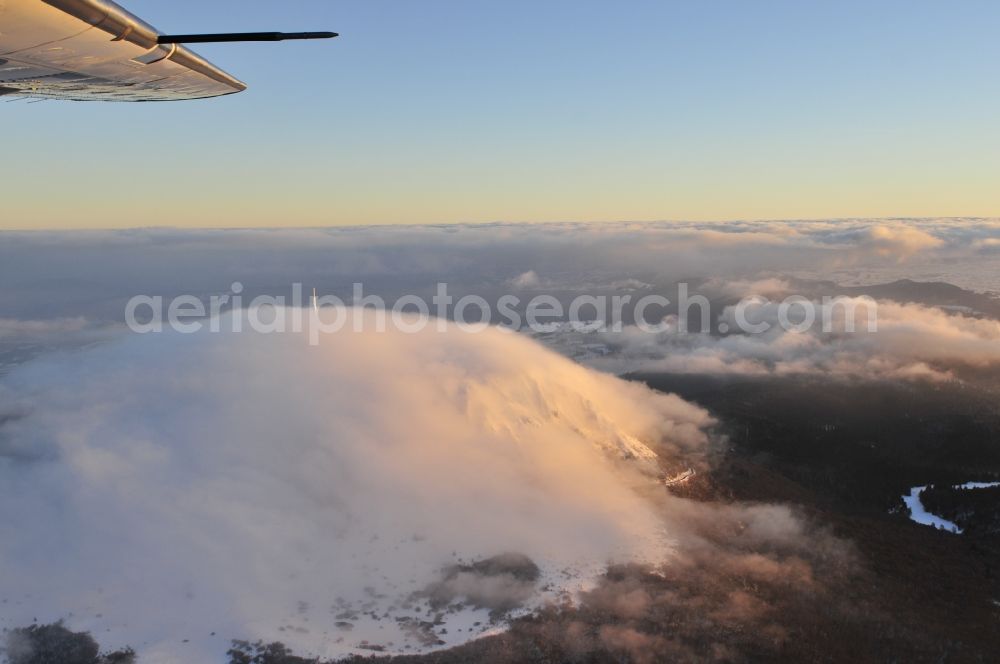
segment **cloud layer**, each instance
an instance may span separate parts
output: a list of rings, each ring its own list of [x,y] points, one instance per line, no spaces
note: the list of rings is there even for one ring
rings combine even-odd
[[[763,298],[750,300],[738,316],[736,306],[725,306],[712,326],[738,331],[740,320],[769,328],[758,334],[741,333],[717,334],[681,333],[673,316],[663,332],[651,333],[630,325],[618,332],[595,334],[568,331],[548,340],[551,345],[591,366],[615,373],[639,371],[691,374],[768,375],[816,375],[859,378],[948,379],[964,369],[982,369],[1000,366],[1000,321],[918,305],[858,298],[844,298],[829,309],[829,325],[824,330],[822,301],[810,302],[817,319],[806,330],[782,325],[779,302]],[[786,319],[794,325],[804,325],[802,306],[789,307]],[[869,329],[869,314],[877,326]]]
[[[978,291],[1000,291],[1000,221],[977,219],[933,219],[925,220],[847,220],[780,222],[568,224],[489,224],[473,226],[442,226],[273,230],[186,231],[170,229],[76,232],[0,232],[0,308],[5,317],[34,318],[84,315],[91,319],[119,321],[126,298],[139,293],[163,294],[224,292],[239,279],[249,292],[283,292],[295,281],[317,286],[325,292],[338,292],[354,281],[365,281],[370,292],[397,293],[447,281],[457,288],[587,290],[634,278],[647,283],[711,278],[756,279],[763,273],[835,280],[844,284],[885,282],[905,277],[925,281],[942,280]]]
[[[567,361],[527,338],[493,329],[475,335],[429,326],[421,334],[339,334],[322,337],[318,349],[300,335],[219,334],[123,336],[118,329],[125,299],[137,293],[210,295],[242,280],[247,294],[282,293],[297,280],[342,295],[354,280],[387,299],[447,280],[455,293],[579,294],[668,292],[676,280],[693,280],[719,307],[713,322],[735,327],[733,302],[751,293],[779,299],[801,287],[803,277],[863,284],[905,277],[948,280],[979,290],[1000,290],[1000,223],[980,220],[846,221],[839,222],[559,225],[206,232],[159,230],[78,234],[0,233],[0,559],[6,627],[66,618],[73,629],[92,630],[107,647],[131,644],[150,661],[216,661],[232,638],[281,640],[305,654],[334,655],[377,645],[404,652],[465,641],[488,629],[490,609],[565,599],[561,592],[589,588],[580,605],[601,627],[594,644],[573,638],[584,651],[667,657],[676,644],[635,617],[646,607],[678,607],[696,623],[705,612],[767,632],[769,611],[724,581],[736,576],[810,588],[823,563],[806,550],[817,538],[785,507],[702,506],[677,499],[653,499],[656,473],[683,471],[704,450],[712,418],[699,408]],[[578,334],[556,324],[545,342],[601,370],[940,379],[1000,364],[1000,323],[967,307],[941,308],[883,297],[878,306],[878,332],[845,333],[839,318],[831,330],[787,331],[777,324],[777,305],[762,302],[749,308],[749,318],[773,325],[765,334],[648,334],[627,326],[622,334]],[[591,583],[609,560],[661,562],[662,593],[630,578]],[[542,568],[538,582],[509,573],[481,574],[483,559],[521,553]]]
[[[366,640],[400,650],[424,647],[408,637],[397,618],[427,618],[421,603],[403,609],[409,595],[432,584],[445,566],[515,551],[529,556],[558,588],[583,582],[610,560],[661,560],[671,550],[669,528],[639,492],[653,486],[657,466],[646,446],[669,461],[704,447],[710,416],[682,401],[578,366],[520,336],[494,330],[473,335],[433,328],[417,335],[340,333],[313,348],[302,335],[215,334],[127,336],[88,350],[41,357],[9,373],[0,385],[0,566],[7,627],[66,618],[71,627],[100,635],[105,646],[130,644],[150,661],[215,661],[231,638],[283,640],[303,652],[330,655],[356,650]],[[472,638],[472,624],[452,627],[450,640]]]

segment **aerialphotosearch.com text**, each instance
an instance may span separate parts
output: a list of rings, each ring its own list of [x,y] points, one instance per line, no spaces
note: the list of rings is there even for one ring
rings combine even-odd
[[[431,297],[407,293],[390,301],[376,294],[366,293],[363,283],[354,283],[349,298],[309,291],[300,283],[292,284],[290,296],[263,294],[248,298],[240,281],[232,283],[228,292],[203,296],[188,294],[169,298],[159,295],[136,295],[127,302],[124,322],[133,333],[145,334],[169,331],[185,334],[204,332],[308,333],[310,343],[317,344],[321,335],[342,332],[384,332],[391,329],[416,334],[429,328],[444,332],[453,326],[470,334],[492,327],[543,334],[558,328],[582,332],[616,333],[629,326],[650,334],[765,334],[776,328],[789,332],[853,333],[860,326],[865,333],[877,332],[877,302],[870,298],[788,296],[777,302],[753,293],[734,303],[715,303],[703,294],[692,293],[687,283],[678,283],[674,294],[580,294],[571,298],[539,293],[528,297],[511,293],[499,294],[492,301],[476,294],[452,295],[447,283],[438,283]]]

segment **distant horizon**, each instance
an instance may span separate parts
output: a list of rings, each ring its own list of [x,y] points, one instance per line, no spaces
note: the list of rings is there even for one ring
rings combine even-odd
[[[77,227],[71,226],[20,227],[0,225],[0,233],[90,232],[158,230],[183,231],[237,231],[241,230],[282,231],[334,229],[342,230],[380,228],[395,228],[408,229],[448,227],[523,226],[550,226],[584,224],[588,225],[661,224],[757,224],[808,223],[812,222],[847,223],[870,222],[922,222],[941,221],[1000,222],[1000,214],[987,215],[869,216],[762,218],[660,219],[567,219],[545,220],[491,220],[473,221],[354,223],[302,225],[228,225],[218,226],[154,225]]]

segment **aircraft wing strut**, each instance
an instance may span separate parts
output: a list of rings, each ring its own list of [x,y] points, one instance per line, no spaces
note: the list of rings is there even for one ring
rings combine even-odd
[[[227,35],[164,35],[111,0],[0,0],[0,95],[78,100],[129,101],[163,101],[205,98],[237,93],[246,89],[246,85],[185,47],[182,43],[203,43],[217,41],[278,41],[283,39],[332,38],[336,33],[250,33]]]

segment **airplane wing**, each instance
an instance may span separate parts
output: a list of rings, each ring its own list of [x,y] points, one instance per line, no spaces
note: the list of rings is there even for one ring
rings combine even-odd
[[[163,37],[158,31],[110,0],[0,0],[0,96],[8,95],[76,100],[133,101],[166,101],[214,97],[243,91],[247,86],[178,43],[160,43]]]

